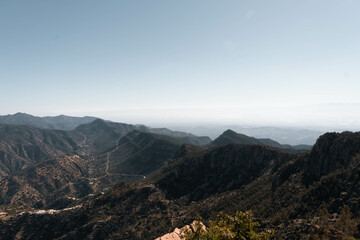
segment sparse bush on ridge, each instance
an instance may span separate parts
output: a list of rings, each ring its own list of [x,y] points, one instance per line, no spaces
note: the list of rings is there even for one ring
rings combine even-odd
[[[222,213],[217,216],[215,220],[210,221],[210,225],[206,230],[202,226],[200,220],[196,221],[192,231],[189,230],[185,232],[184,239],[187,240],[253,240],[265,240],[270,239],[274,232],[274,230],[272,229],[262,231],[258,231],[259,223],[253,220],[253,216],[251,211],[241,212],[237,211],[235,217]]]

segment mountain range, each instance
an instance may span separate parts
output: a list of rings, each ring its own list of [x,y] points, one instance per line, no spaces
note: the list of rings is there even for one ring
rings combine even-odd
[[[53,117],[39,117],[24,113],[19,112],[12,115],[8,115],[0,116],[0,124],[24,125],[34,126],[36,127],[48,129],[65,130],[71,130],[75,129],[78,125],[92,122],[98,118],[92,117],[73,117],[62,115],[57,116]]]
[[[225,131],[213,141],[208,138],[162,128],[151,128],[141,125],[118,123],[96,119],[91,122],[79,125],[71,131],[38,128],[33,126],[0,125],[0,228],[0,236],[5,239],[154,239],[194,221],[198,216],[202,216],[205,225],[220,212],[231,214],[237,211],[252,210],[262,227],[275,228],[275,239],[306,239],[321,235],[322,228],[343,221],[339,214],[347,205],[359,224],[360,210],[358,203],[360,199],[360,133],[345,132],[341,133],[327,133],[318,138],[314,146],[293,146],[281,144],[271,139],[250,137],[230,130]],[[326,230],[345,238],[349,236],[359,237],[357,231],[350,232]],[[318,222],[320,209],[327,209],[331,214],[324,220],[328,225]]]
[[[257,138],[269,138],[274,140],[282,144],[298,145],[302,144],[309,145],[313,145],[316,141],[318,137],[326,132],[324,129],[315,127],[297,127],[281,126],[283,127],[275,126],[259,126],[237,125],[205,124],[200,126],[175,125],[171,125],[171,128],[176,130],[190,132],[196,135],[204,135],[208,136],[213,139],[217,138],[221,134],[228,129],[230,129],[236,132],[240,133]]]
[[[0,232],[7,240],[19,236],[26,239],[35,239],[39,236],[46,236],[50,239],[152,239],[190,223],[198,216],[202,216],[205,223],[219,212],[232,213],[237,210],[252,210],[264,225],[275,228],[275,239],[299,239],[310,238],[318,225],[317,218],[320,208],[327,208],[335,217],[332,221],[338,221],[336,215],[347,204],[356,218],[360,213],[358,205],[360,193],[359,133],[329,133],[321,136],[311,151],[303,153],[291,153],[268,146],[255,144],[228,144],[210,148],[182,145],[173,158],[146,178],[134,183],[117,183],[103,194],[88,195],[59,210],[38,211],[21,209],[22,214],[5,215],[0,225]],[[73,166],[74,175],[82,175]],[[80,167],[82,162],[73,159]],[[324,159],[319,162],[313,159]],[[82,197],[80,190],[77,196]]]
[[[110,187],[115,183],[124,180],[132,182],[140,180],[162,167],[165,163],[179,154],[182,150],[182,145],[198,141],[196,136],[189,134],[162,129],[150,129],[143,126],[109,122],[97,119],[90,123],[80,125],[75,129],[70,131],[43,129],[30,126],[0,125],[0,136],[5,136],[0,142],[2,147],[0,151],[0,168],[3,179],[0,179],[0,183],[3,187],[0,191],[0,204],[6,204],[34,207],[63,207],[65,203],[71,203],[70,199],[77,199],[85,194],[93,194]],[[269,139],[265,140],[260,140],[236,133],[228,130],[217,139],[202,147],[198,146],[197,148],[203,150],[212,146],[223,145],[230,143],[253,144],[259,144],[277,147],[282,146]],[[73,186],[80,186],[85,189],[79,190]],[[69,189],[63,189],[64,185],[73,187]],[[48,174],[50,169],[54,174]],[[153,132],[163,133],[162,135]],[[187,139],[196,139],[191,141]],[[28,174],[32,172],[37,174]]]

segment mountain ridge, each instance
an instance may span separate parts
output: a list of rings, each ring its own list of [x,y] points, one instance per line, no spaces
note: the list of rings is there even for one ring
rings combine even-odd
[[[51,117],[49,116],[43,117],[39,117],[24,113],[18,112],[18,113],[0,116],[0,124],[24,125],[33,126],[46,129],[67,130],[73,130],[79,125],[84,123],[88,123],[95,120],[97,118],[88,116],[82,117],[73,117],[64,115],[60,115]]]
[[[230,129],[228,129],[220,135],[220,136],[206,146],[212,147],[213,146],[219,146],[229,144],[231,143],[250,144],[265,145],[292,152],[300,152],[309,150],[312,147],[309,145],[298,145],[294,146],[288,145],[283,145],[269,138],[265,138],[257,139],[259,138],[250,137],[246,135],[238,133]]]

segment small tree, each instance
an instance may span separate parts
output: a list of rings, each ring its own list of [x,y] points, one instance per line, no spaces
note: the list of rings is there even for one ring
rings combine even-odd
[[[322,208],[319,212],[318,217],[315,222],[317,227],[314,227],[310,229],[311,233],[310,239],[313,240],[319,240],[326,239],[330,239],[331,235],[331,229],[332,227],[329,221],[329,219],[331,216],[327,209],[326,208]]]
[[[187,231],[184,236],[184,239],[189,240],[265,240],[270,239],[274,232],[272,229],[264,231],[258,231],[259,223],[254,221],[252,215],[251,211],[243,212],[238,211],[234,217],[226,214],[220,213],[214,221],[210,221],[210,227],[206,230],[198,227],[194,228],[194,231]]]
[[[341,211],[339,218],[335,223],[330,221],[329,219],[331,216],[325,208],[320,210],[318,220],[314,223],[316,224],[311,230],[310,240],[328,240],[332,239],[347,240],[352,240],[356,239],[353,236],[357,231],[356,223],[354,219],[352,219],[352,214],[349,207],[346,204]]]
[[[340,214],[339,218],[336,223],[335,227],[345,235],[345,236],[350,237],[351,237],[356,233],[357,229],[356,223],[354,219],[352,219],[352,214],[349,207],[346,204],[341,211]]]

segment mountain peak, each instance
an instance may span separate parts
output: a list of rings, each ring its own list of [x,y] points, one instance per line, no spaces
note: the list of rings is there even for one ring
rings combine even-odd
[[[106,125],[106,122],[102,119],[98,118],[91,123],[91,124],[96,125]]]
[[[20,118],[18,117],[22,118],[24,117],[31,118],[37,118],[34,116],[26,113],[18,112],[17,113],[10,115],[12,114],[7,115],[7,117],[13,117]]]
[[[21,115],[28,115],[28,116],[30,115],[25,113],[19,112],[16,113],[12,115],[18,115],[16,116]],[[10,113],[9,115],[11,115]]]
[[[283,146],[277,142],[273,140],[266,138],[268,139],[259,139],[242,134],[236,132],[230,129],[228,129],[222,134],[212,142],[211,141],[210,146],[217,146],[224,145],[232,143],[249,144],[265,145],[278,148],[283,148]],[[287,150],[291,150],[291,147]]]
[[[224,132],[217,138],[211,143],[211,145],[216,146],[224,145],[232,143],[249,144],[262,144],[255,138],[251,137],[241,134],[237,133],[234,131],[230,129],[229,129]]]
[[[228,129],[221,134],[223,135],[230,135],[239,134],[234,131],[230,129]]]
[[[77,127],[76,129],[82,131],[93,131],[98,130],[111,129],[111,127],[103,120],[98,118],[98,119],[95,120],[89,123],[82,124]]]

